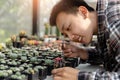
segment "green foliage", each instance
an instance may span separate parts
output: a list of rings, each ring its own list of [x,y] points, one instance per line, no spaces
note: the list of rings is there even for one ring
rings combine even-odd
[[[32,57],[30,60],[30,62],[34,63],[35,61],[36,63],[37,59],[36,57]]]
[[[5,58],[5,54],[1,53],[0,54],[0,59],[4,59]]]
[[[12,59],[17,59],[18,55],[16,53],[12,53],[8,55],[10,56],[9,57]]]
[[[0,77],[8,77],[8,73],[5,71],[0,71]]]
[[[53,60],[47,59],[45,61],[45,65],[53,65]]]
[[[27,62],[27,57],[25,56],[21,56],[21,61],[25,62],[26,60]]]
[[[4,70],[8,68],[8,66],[2,65],[0,65],[0,70]]]
[[[13,71],[11,70],[7,70],[7,72],[9,75],[13,74]]]
[[[56,36],[59,38],[61,35],[61,33],[57,27],[56,28]]]

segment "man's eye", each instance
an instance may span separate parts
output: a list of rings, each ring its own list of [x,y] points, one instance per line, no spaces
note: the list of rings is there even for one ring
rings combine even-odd
[[[71,29],[71,24],[70,24],[67,29],[67,31],[70,31]]]
[[[68,37],[65,33],[64,37]]]
[[[71,29],[67,28],[67,32],[68,31]]]
[[[61,35],[64,35],[62,32]]]
[[[66,34],[62,33],[62,34],[64,37],[68,37]]]

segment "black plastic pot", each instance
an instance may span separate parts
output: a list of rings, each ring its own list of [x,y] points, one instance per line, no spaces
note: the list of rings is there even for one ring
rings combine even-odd
[[[28,74],[28,80],[39,80],[39,72],[34,73],[36,74]]]
[[[42,68],[44,69],[39,69],[39,78],[40,80],[44,80],[47,76],[47,68]]]
[[[52,65],[47,65],[47,75],[49,75],[50,77],[51,73],[51,72],[54,68],[54,66]]]
[[[19,42],[13,42],[13,47],[17,48],[21,48],[22,46],[23,45]]]

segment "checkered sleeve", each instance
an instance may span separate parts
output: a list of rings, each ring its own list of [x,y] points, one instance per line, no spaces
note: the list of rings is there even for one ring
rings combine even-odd
[[[120,0],[117,0],[113,1],[115,0],[110,0],[108,3],[108,4],[105,14],[106,12],[107,21],[109,26],[108,26],[110,30],[110,36],[109,43],[112,50],[116,52],[116,59],[119,64],[120,62]]]
[[[84,72],[86,71],[79,72],[78,76],[78,80],[120,80],[120,72],[110,72],[103,70],[98,70],[95,72]]]
[[[114,1],[115,0],[110,0],[110,2],[108,4],[106,11],[105,10],[107,21],[109,26],[108,27],[110,30],[110,41],[109,39],[110,43],[110,47],[112,47],[114,51],[115,50],[119,48],[120,48],[120,0],[116,0]]]
[[[102,57],[98,51],[98,49],[96,48],[86,48],[86,50],[88,54],[88,58],[87,63],[94,64],[94,65],[98,64],[102,64],[103,60],[100,58]]]

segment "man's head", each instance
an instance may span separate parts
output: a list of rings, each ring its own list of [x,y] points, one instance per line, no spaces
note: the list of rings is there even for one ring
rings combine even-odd
[[[93,14],[95,14],[94,11],[94,9],[87,4],[84,0],[62,0],[56,4],[53,8],[52,13],[51,11],[50,21],[50,25],[55,26],[57,26],[62,33],[66,35],[72,40],[78,42],[84,43],[88,43],[90,42],[94,31],[92,27],[96,26],[96,19],[95,20],[90,18],[96,18]],[[92,21],[95,21],[95,25],[93,25]],[[91,29],[90,27],[91,25]]]

